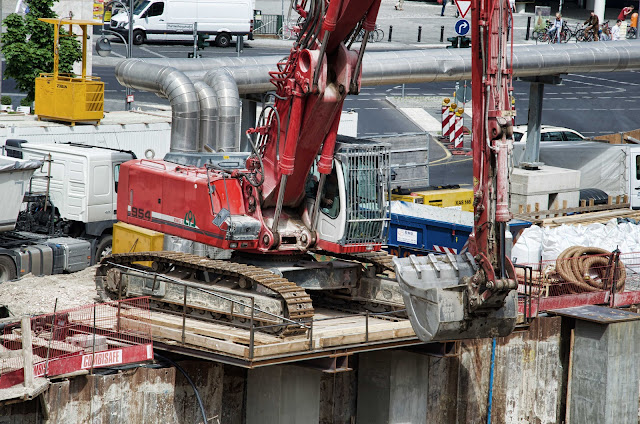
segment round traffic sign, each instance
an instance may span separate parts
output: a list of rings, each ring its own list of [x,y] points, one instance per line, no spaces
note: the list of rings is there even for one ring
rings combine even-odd
[[[468,33],[470,29],[470,25],[468,21],[464,19],[460,19],[455,23],[455,27],[454,27],[456,32],[459,36],[463,36],[467,34]]]

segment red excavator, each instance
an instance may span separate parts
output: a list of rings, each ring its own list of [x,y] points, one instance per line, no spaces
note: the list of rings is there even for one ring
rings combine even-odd
[[[512,148],[512,84],[511,53],[513,45],[507,41],[507,34],[512,18],[508,0],[472,0],[471,50],[472,56],[472,136],[474,203],[474,226],[469,241],[469,253],[457,256],[451,255],[401,258],[394,260],[406,307],[414,329],[422,341],[429,341],[506,336],[515,328],[517,315],[517,283],[514,266],[506,254],[506,226],[511,217],[509,205],[508,158]]]
[[[314,302],[327,300],[317,292],[378,309],[402,308],[397,282],[373,276],[392,269],[389,256],[379,251],[386,237],[389,148],[382,143],[335,141],[345,95],[359,93],[362,60],[369,32],[373,30],[381,0],[301,0],[292,5],[300,16],[297,27],[298,36],[288,57],[271,74],[275,101],[263,109],[260,126],[247,132],[253,149],[243,168],[230,168],[213,159],[199,168],[169,161],[133,160],[121,165],[118,192],[118,220],[235,252],[228,262],[173,252],[120,253],[104,259],[96,274],[109,291],[127,296],[152,294],[154,301],[175,307],[185,302],[191,309],[219,316],[230,309],[225,302],[182,297],[182,291],[169,287],[178,281],[204,290],[211,281],[229,297],[252,294],[253,318],[281,335],[296,334],[306,329],[298,323],[312,317],[313,307],[308,291],[314,294]],[[504,228],[508,220],[507,161],[511,140],[511,74],[506,62],[508,1],[475,0],[473,10],[473,126],[475,227],[470,243],[472,255],[416,258],[395,261],[408,312],[418,335],[425,341],[508,334],[515,324],[514,268],[504,254]],[[330,262],[319,262],[310,257],[310,251],[334,257]],[[364,30],[360,50],[350,50],[351,43]],[[142,261],[152,264],[153,277],[138,264]],[[375,266],[364,269],[353,261],[366,262]],[[231,318],[238,318],[240,312],[231,308]]]
[[[137,160],[123,163],[119,171],[117,217],[122,222],[235,252],[229,261],[206,260],[198,256],[166,252],[116,254],[104,261],[98,272],[108,290],[128,295],[153,294],[155,299],[163,298],[165,303],[181,303],[162,285],[148,287],[143,273],[134,271],[141,260],[152,264],[156,271],[173,273],[173,278],[215,281],[217,289],[228,285],[230,296],[252,290],[257,307],[270,313],[257,316],[269,325],[278,316],[291,325],[279,329],[286,334],[300,330],[293,322],[308,319],[313,313],[310,295],[304,290],[330,292],[334,300],[356,300],[373,310],[403,309],[401,294],[394,279],[369,279],[376,273],[393,270],[390,256],[380,250],[386,239],[385,223],[388,219],[389,149],[385,144],[360,140],[337,141],[337,131],[345,97],[360,92],[361,66],[369,32],[373,30],[381,0],[301,0],[292,5],[300,16],[296,29],[298,36],[289,54],[270,75],[275,88],[272,103],[264,108],[257,127],[246,132],[253,149],[242,167],[229,168],[222,160],[211,160],[199,167],[163,160]],[[209,302],[204,309],[219,315],[228,312],[228,306],[213,305]],[[362,30],[365,34],[359,50],[350,50],[351,44]],[[331,257],[332,261],[317,261],[309,252]],[[362,262],[372,265],[364,269]]]

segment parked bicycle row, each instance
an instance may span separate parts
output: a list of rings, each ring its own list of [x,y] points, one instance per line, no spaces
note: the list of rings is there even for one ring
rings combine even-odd
[[[615,26],[610,26],[609,20],[600,25],[598,16],[592,11],[589,17],[584,23],[577,23],[572,29],[569,25],[558,12],[554,21],[548,21],[545,29],[534,30],[533,37],[537,42],[556,43],[567,43],[573,39],[577,42],[590,41],[600,41],[619,40],[624,38],[631,39],[638,38],[637,18],[637,14],[634,14],[636,20],[632,19],[631,26],[627,26],[623,19],[617,19]]]

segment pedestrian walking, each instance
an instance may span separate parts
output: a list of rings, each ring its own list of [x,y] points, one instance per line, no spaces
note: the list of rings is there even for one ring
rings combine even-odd
[[[403,6],[404,0],[398,0],[395,6],[395,9],[398,10],[402,11],[403,10]]]
[[[587,25],[584,30],[585,34],[588,34],[589,32],[593,33],[593,37],[595,41],[599,41],[599,18],[592,9],[589,18],[583,23]]]
[[[442,4],[441,16],[444,16],[446,6],[449,0],[439,0],[440,4],[441,2]]]
[[[611,29],[611,37],[612,41],[621,40],[621,29],[620,29],[622,21],[618,19],[615,26]]]

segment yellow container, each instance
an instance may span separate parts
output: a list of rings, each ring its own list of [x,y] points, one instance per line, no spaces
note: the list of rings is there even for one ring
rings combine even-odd
[[[97,77],[87,76],[88,27],[103,24],[96,21],[65,18],[39,18],[39,20],[54,25],[54,64],[52,73],[42,73],[35,80],[35,113],[39,119],[49,119],[69,122],[73,125],[77,122],[90,122],[98,125],[104,114],[104,83]],[[64,74],[59,72],[59,59],[58,48],[60,37],[78,37],[79,35],[82,47],[82,70],[80,75]],[[73,26],[79,26],[83,34],[74,34]],[[68,25],[68,30],[61,33],[59,28]]]
[[[391,201],[401,201],[413,203],[423,203],[423,197],[421,196],[411,194],[407,195],[396,194],[392,193],[391,196]]]
[[[150,251],[163,251],[164,234],[156,231],[146,229],[126,223],[119,222],[113,225],[113,236],[112,249],[113,253],[126,253]],[[151,266],[151,262],[138,262],[144,266]]]
[[[64,75],[59,75],[55,79],[53,74],[41,74],[35,80],[35,114],[41,119],[47,119],[58,120],[72,123],[83,122],[99,123],[104,114],[104,83],[95,77],[75,77]]]
[[[416,192],[412,192],[410,196],[418,196],[422,198],[422,203],[428,205],[442,207],[459,207],[461,210],[466,211],[473,212],[473,189],[468,189],[459,188],[457,189],[438,189]]]

